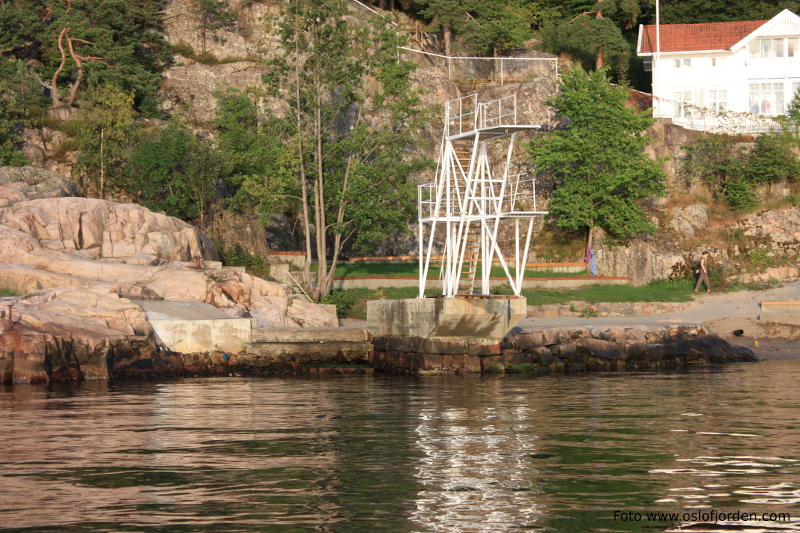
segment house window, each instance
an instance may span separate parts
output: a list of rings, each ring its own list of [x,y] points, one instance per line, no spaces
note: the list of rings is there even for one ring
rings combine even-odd
[[[724,57],[712,57],[711,60],[711,66],[713,67],[724,66],[726,62],[726,58]]]
[[[691,65],[691,59],[689,58],[684,58],[680,59],[673,59],[673,68],[690,67]]]
[[[800,39],[796,38],[787,38],[787,57],[796,57],[800,51]]]
[[[692,102],[692,90],[684,90],[682,91],[675,91],[673,94],[674,105],[673,116],[675,118],[692,118],[692,112],[691,106]]]
[[[707,92],[708,96],[707,107],[717,113],[727,111],[727,89],[712,89]]]
[[[762,38],[751,41],[749,45],[749,53],[752,58],[767,58],[796,57],[800,51],[800,43],[798,43],[798,38]]]
[[[782,81],[780,82],[763,82],[751,83],[749,87],[749,107],[752,113],[768,115],[776,115],[784,113],[784,85]]]

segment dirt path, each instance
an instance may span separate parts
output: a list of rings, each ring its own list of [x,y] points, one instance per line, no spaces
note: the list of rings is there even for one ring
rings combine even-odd
[[[568,317],[550,318],[526,318],[521,325],[539,327],[582,325],[607,325],[630,326],[636,325],[703,324],[726,319],[757,319],[760,312],[760,301],[771,301],[800,300],[800,282],[791,282],[775,288],[759,291],[741,291],[726,293],[697,293],[691,306],[686,310],[675,313],[654,315],[592,318],[572,318]]]

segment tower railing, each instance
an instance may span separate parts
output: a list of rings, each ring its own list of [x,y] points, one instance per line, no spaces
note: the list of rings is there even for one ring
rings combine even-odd
[[[504,97],[478,104],[478,128],[484,128],[505,125],[517,125],[517,98],[515,93]]]

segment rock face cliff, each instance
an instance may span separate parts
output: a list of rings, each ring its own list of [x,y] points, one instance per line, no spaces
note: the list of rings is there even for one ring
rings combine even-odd
[[[250,317],[258,327],[331,326],[338,320],[318,306],[291,299],[287,287],[218,265],[216,251],[208,239],[189,224],[134,204],[120,204],[98,199],[68,197],[69,189],[57,180],[46,186],[41,173],[26,169],[16,172],[0,169],[0,189],[18,193],[18,201],[0,208],[0,287],[21,294],[32,293],[26,298],[3,298],[0,302],[0,373],[5,381],[31,382],[74,377],[109,377],[95,367],[113,355],[136,358],[137,353],[159,351],[158,343],[137,300],[190,300],[213,304],[232,317]]]

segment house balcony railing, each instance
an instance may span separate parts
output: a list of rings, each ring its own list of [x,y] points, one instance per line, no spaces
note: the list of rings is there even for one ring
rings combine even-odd
[[[744,112],[723,111],[715,109],[655,96],[652,99],[654,118],[670,118],[674,124],[681,126],[687,129],[712,133],[736,135],[741,134],[761,134],[780,129],[780,125],[775,117]]]

